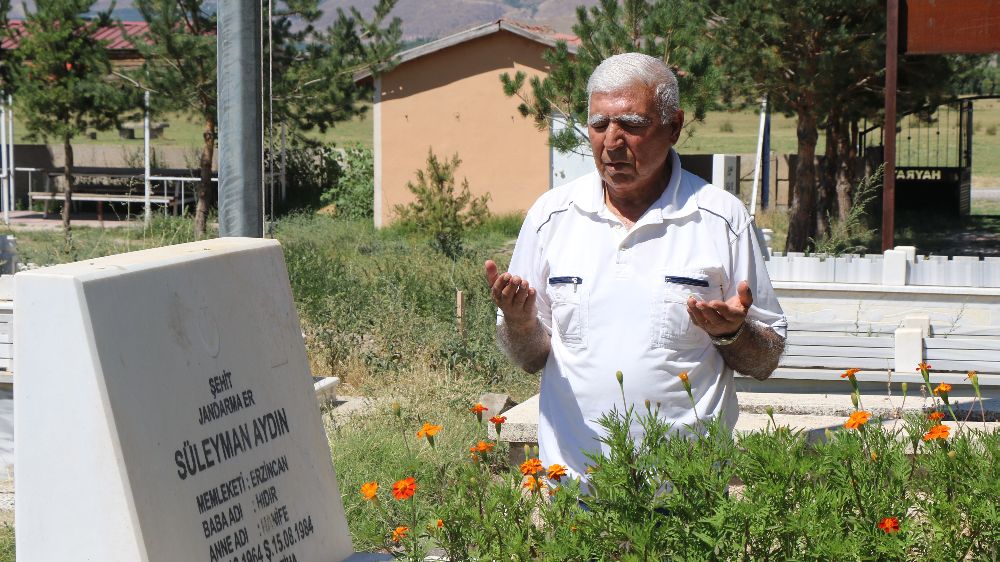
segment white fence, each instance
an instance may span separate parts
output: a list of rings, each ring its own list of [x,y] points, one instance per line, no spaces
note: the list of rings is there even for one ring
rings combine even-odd
[[[927,286],[987,288],[1000,288],[1000,257],[988,257],[984,258],[961,256],[952,257],[916,255],[912,247],[899,247],[882,255],[848,255],[837,257],[818,255],[808,255],[792,252],[785,254],[774,252],[766,264],[772,281],[827,283]]]

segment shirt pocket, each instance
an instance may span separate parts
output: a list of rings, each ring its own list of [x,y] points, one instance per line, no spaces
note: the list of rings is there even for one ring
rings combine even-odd
[[[548,292],[550,297],[553,326],[560,340],[565,347],[575,349],[585,349],[587,342],[587,300],[582,278],[574,276],[559,276],[548,278]]]
[[[653,348],[686,349],[706,346],[710,341],[709,335],[693,323],[687,310],[687,301],[692,295],[697,300],[708,301],[721,299],[721,287],[710,274],[703,271],[669,271],[658,278],[659,287],[654,304],[654,318],[651,341]]]

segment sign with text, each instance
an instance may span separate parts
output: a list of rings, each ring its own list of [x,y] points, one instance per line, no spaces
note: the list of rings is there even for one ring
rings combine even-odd
[[[225,238],[103,258],[26,272],[16,276],[15,399],[17,559],[25,560],[271,562],[342,561],[353,553],[325,434],[323,429],[280,246],[269,240]]]

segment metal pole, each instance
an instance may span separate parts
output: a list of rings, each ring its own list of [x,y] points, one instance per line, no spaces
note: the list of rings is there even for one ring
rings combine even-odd
[[[14,131],[14,119],[12,95],[8,94],[7,101],[9,124],[9,132],[8,136],[9,140],[8,144],[10,152],[8,160],[9,174],[8,184],[9,192],[8,201],[12,211],[16,201],[16,191],[15,187],[16,173],[14,155],[15,150]]]
[[[263,233],[261,188],[262,184],[261,93],[259,36],[261,6],[259,0],[220,0],[218,4],[218,97],[219,119],[219,227],[221,236],[237,236],[260,237]]]
[[[268,7],[267,11],[268,23],[268,128],[267,137],[268,135],[268,177],[269,193],[268,208],[270,219],[268,222],[269,226],[268,231],[273,230],[273,224],[275,216],[275,212],[274,207],[275,203],[274,162],[274,147],[273,90],[273,19],[272,15],[273,5],[273,0],[268,0]]]
[[[286,167],[287,163],[286,158],[286,125],[283,120],[281,123],[281,153],[280,168],[281,170],[280,174],[281,200],[284,202],[287,196],[287,184]]]
[[[4,99],[0,99],[0,207],[2,207],[3,220],[5,224],[9,224],[9,208],[7,183],[8,181],[8,161],[7,134],[8,129],[7,122],[7,106]]]
[[[750,214],[751,218],[755,217],[757,196],[761,172],[764,133],[767,104],[767,99],[766,97],[761,100],[761,107],[759,124],[758,145],[756,153],[755,164],[750,205]]]
[[[882,236],[882,252],[894,248],[895,173],[896,147],[896,100],[897,78],[899,7],[899,0],[888,0],[887,7],[886,67],[885,98],[884,151],[883,205]]]
[[[147,89],[144,93],[144,197],[144,224],[148,227],[151,221],[151,185],[150,176],[151,172],[150,167],[150,117],[149,113],[150,101],[150,93]]]

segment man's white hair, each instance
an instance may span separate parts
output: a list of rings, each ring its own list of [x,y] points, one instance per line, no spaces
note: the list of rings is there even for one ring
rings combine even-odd
[[[618,92],[636,85],[642,85],[654,90],[657,107],[660,112],[662,125],[671,122],[675,113],[679,110],[679,94],[677,81],[674,74],[662,60],[640,53],[623,53],[608,58],[595,68],[587,83],[588,107],[591,96],[595,93],[609,93]]]

